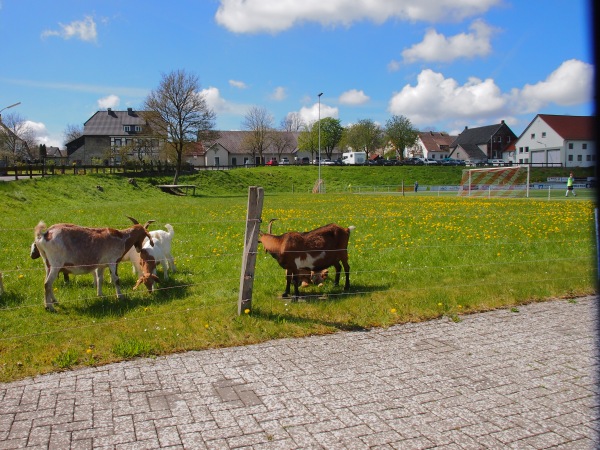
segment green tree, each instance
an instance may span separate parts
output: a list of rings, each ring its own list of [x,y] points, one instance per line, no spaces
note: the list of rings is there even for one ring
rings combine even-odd
[[[329,117],[319,120],[313,125],[312,132],[317,134],[317,147],[318,149],[319,131],[319,122],[320,124],[320,148],[325,151],[327,158],[331,159],[335,148],[341,141],[344,129],[341,124],[339,119],[336,119]]]
[[[409,119],[403,116],[394,115],[387,121],[384,129],[385,133],[385,138],[392,147],[399,159],[404,159],[404,149],[413,145],[416,143],[418,136],[418,130],[413,127]]]
[[[172,184],[177,184],[181,169],[183,153],[197,141],[209,142],[217,139],[218,135],[213,129],[216,116],[214,112],[207,104],[205,97],[201,94],[199,81],[196,75],[186,73],[185,70],[178,70],[163,75],[158,88],[150,92],[144,103],[145,115],[151,134],[156,135],[161,139],[166,139],[168,147],[173,151],[176,157],[176,170]]]
[[[305,152],[309,152],[311,155],[311,160],[313,159],[314,155],[318,148],[318,134],[312,130],[316,129],[316,123],[304,124],[302,130],[298,136],[298,149]]]
[[[361,119],[356,123],[348,127],[344,131],[343,142],[345,146],[351,147],[354,151],[365,151],[369,157],[369,155],[382,147],[384,143],[384,133],[381,127],[370,119]]]

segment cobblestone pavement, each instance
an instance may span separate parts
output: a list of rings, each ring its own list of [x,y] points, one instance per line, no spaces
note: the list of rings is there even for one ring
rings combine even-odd
[[[277,340],[250,346],[192,352],[153,359],[145,359],[43,376],[0,385],[0,448],[94,448],[283,449],[442,448],[591,449],[599,447],[598,433],[599,425],[596,332],[596,296],[571,302],[560,300],[465,316],[457,324],[446,319],[361,332],[343,332],[328,336]]]

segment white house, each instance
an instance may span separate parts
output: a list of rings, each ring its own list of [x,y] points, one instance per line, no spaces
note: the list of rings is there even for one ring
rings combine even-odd
[[[549,165],[568,167],[587,167],[594,166],[596,162],[596,148],[593,130],[594,118],[589,116],[573,116],[538,114],[520,136],[515,144],[515,158],[514,162],[518,164]]]

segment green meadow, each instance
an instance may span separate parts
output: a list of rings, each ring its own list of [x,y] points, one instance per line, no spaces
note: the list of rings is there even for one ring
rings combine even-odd
[[[533,199],[459,198],[455,196],[389,192],[357,193],[351,186],[394,186],[419,180],[420,185],[459,184],[461,168],[396,167],[322,168],[327,190],[325,194],[310,194],[318,173],[314,167],[278,167],[205,172],[181,178],[181,184],[197,184],[196,196],[173,196],[155,187],[170,178],[136,178],[136,187],[123,177],[106,175],[58,176],[0,183],[0,265],[5,291],[0,297],[0,381],[9,381],[48,372],[89,365],[97,365],[140,356],[149,357],[188,350],[251,344],[271,339],[389,326],[398,323],[436,319],[459,321],[464,314],[556,298],[573,299],[596,292],[596,281],[593,191],[581,190],[577,198],[547,198],[547,192]],[[103,298],[97,297],[91,274],[73,276],[68,284],[60,276],[53,286],[59,303],[56,313],[46,312],[43,305],[44,268],[42,261],[29,259],[34,227],[41,219],[48,225],[65,221],[85,226],[126,228],[130,225],[127,215],[141,222],[156,220],[151,229],[163,228],[169,222],[175,229],[173,248],[177,270],[166,283],[159,268],[160,285],[156,293],[132,289],[136,279],[128,262],[118,266],[125,299],[117,301],[107,272]],[[237,316],[248,185],[264,187],[263,231],[269,218],[279,218],[272,227],[275,235],[291,230],[306,231],[331,222],[355,227],[349,243],[351,291],[345,292],[328,279],[322,287],[312,286],[300,290],[306,295],[297,302],[281,298],[285,285],[284,272],[259,244],[251,310]],[[546,176],[564,176],[558,172],[531,174],[543,182]]]

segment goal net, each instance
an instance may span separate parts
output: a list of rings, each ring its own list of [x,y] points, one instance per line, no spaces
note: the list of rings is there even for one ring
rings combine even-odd
[[[468,169],[463,170],[462,177],[458,193],[459,196],[478,197],[529,197],[529,166],[511,166],[507,167]]]

